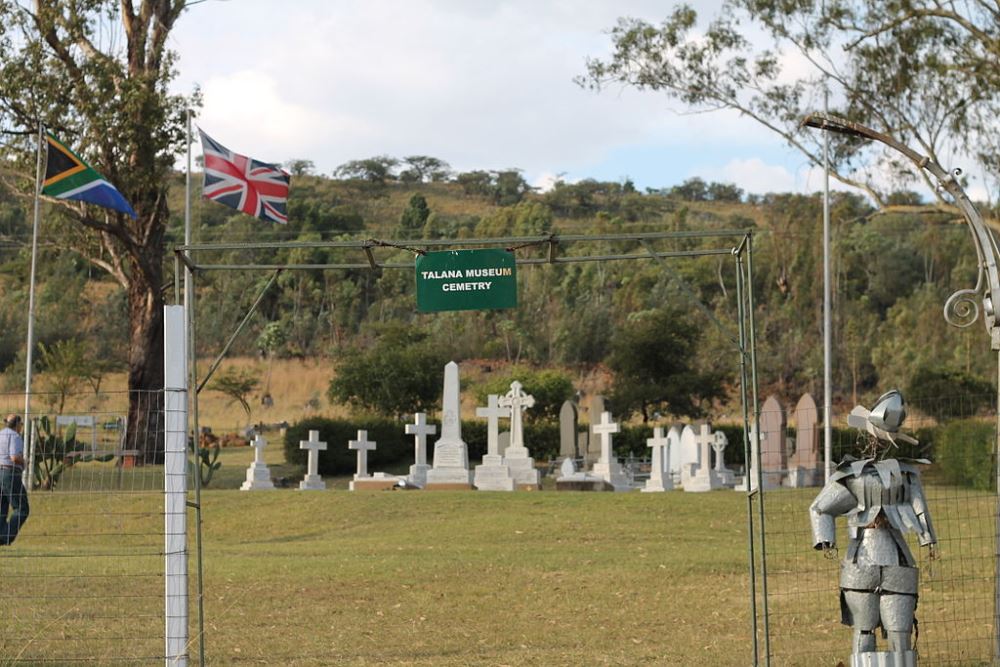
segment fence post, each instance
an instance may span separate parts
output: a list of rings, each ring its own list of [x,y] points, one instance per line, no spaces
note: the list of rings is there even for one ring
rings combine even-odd
[[[186,501],[187,481],[187,444],[188,400],[186,328],[184,306],[164,306],[164,379],[165,439],[164,474],[165,558],[165,665],[185,667],[188,663],[188,590]]]

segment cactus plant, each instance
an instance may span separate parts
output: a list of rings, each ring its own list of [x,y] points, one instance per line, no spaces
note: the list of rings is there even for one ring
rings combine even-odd
[[[218,460],[221,449],[217,439],[213,442],[206,442],[206,446],[199,446],[197,452],[198,456],[198,460],[197,464],[190,464],[192,468],[197,465],[201,480],[201,485],[204,487],[209,485],[214,474],[222,465]],[[193,438],[188,438],[189,449],[194,450],[194,443]]]
[[[69,452],[79,451],[83,448],[76,440],[76,424],[70,424],[62,434],[53,430],[53,425],[47,416],[41,416],[32,420],[35,440],[35,457],[33,473],[33,488],[49,490],[54,489],[66,467],[65,455]]]

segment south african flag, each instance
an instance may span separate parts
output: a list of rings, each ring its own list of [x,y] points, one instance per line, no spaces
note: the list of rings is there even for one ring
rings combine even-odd
[[[136,219],[136,214],[119,191],[71,150],[49,133],[46,133],[47,145],[47,164],[42,193],[55,198],[77,200],[122,212]]]

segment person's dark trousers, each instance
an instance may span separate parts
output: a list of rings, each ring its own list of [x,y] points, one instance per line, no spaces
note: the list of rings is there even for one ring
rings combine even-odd
[[[0,545],[7,545],[14,542],[21,527],[27,519],[29,514],[28,497],[21,478],[22,473],[20,469],[4,467],[0,469]]]

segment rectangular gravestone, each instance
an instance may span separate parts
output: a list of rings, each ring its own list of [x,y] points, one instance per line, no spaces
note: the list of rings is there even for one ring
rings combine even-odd
[[[560,451],[559,455],[560,459],[570,458],[574,459],[577,458],[578,418],[576,406],[572,401],[565,401],[562,406],[559,414],[560,436]]]
[[[598,394],[591,397],[588,408],[588,418],[590,426],[588,430],[589,434],[588,448],[584,455],[586,462],[592,465],[601,459],[601,438],[596,435],[592,430],[594,426],[599,424],[603,413],[607,410],[605,396]]]
[[[773,394],[765,402],[762,408],[760,418],[760,457],[765,489],[780,486],[787,471],[788,465],[786,447],[786,416],[783,406]]]
[[[673,485],[677,485],[681,484],[681,441],[683,425],[679,424],[672,425],[667,433],[668,445],[668,455],[666,463],[667,472]]]
[[[792,487],[804,487],[817,486],[823,477],[819,459],[819,427],[818,410],[815,402],[810,394],[806,393],[800,399],[795,409],[796,429],[796,448],[791,460],[789,470],[788,485]]]
[[[682,429],[680,434],[679,455],[680,481],[681,486],[686,489],[690,484],[690,480],[697,472],[700,466],[698,438],[698,432],[690,425],[685,425]]]

